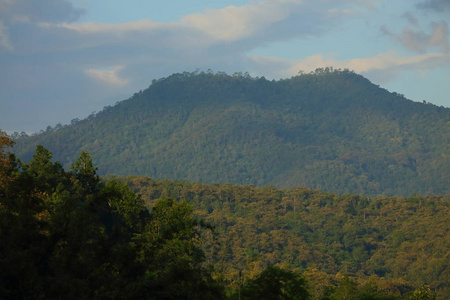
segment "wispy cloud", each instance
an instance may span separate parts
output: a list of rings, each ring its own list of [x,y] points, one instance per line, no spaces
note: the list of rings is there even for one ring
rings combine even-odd
[[[52,57],[48,64],[63,64],[68,68],[77,69],[92,78],[97,78],[101,75],[113,81],[112,73],[85,72],[93,64],[112,67],[118,64],[122,66],[121,73],[126,73],[128,69],[136,69],[136,65],[142,66],[146,64],[148,70],[159,69],[158,64],[165,64],[170,57],[170,64],[181,69],[187,69],[205,66],[214,66],[215,62],[223,62],[231,68],[245,69],[246,53],[252,49],[278,41],[301,37],[321,35],[334,28],[336,24],[352,15],[375,9],[377,4],[371,1],[363,0],[354,1],[344,0],[329,1],[271,0],[254,1],[244,6],[230,6],[220,9],[210,9],[203,12],[183,17],[179,22],[163,23],[145,20],[120,24],[88,23],[72,23],[84,12],[72,6],[68,0],[57,1],[37,0],[32,4],[28,1],[22,0],[16,1],[0,0],[0,5],[6,8],[6,26],[0,27],[0,41],[4,49],[15,50],[11,55],[26,56],[30,60]],[[121,81],[122,86],[132,83],[143,84],[143,78],[149,78],[141,73],[133,76],[127,81]],[[12,21],[19,18],[30,20],[25,24]],[[41,5],[41,9],[35,11],[36,5]]]
[[[4,25],[2,21],[0,21],[0,49],[3,49],[8,51],[12,51],[14,48],[10,40],[7,27],[5,26]]]
[[[89,69],[85,71],[89,76],[93,78],[109,85],[118,86],[125,86],[129,81],[128,79],[120,78],[120,74],[118,73],[125,67],[121,66],[113,66],[115,67],[104,69]]]
[[[421,53],[426,53],[429,49],[434,47],[439,49],[443,52],[448,52],[450,48],[448,39],[449,33],[448,24],[445,21],[437,22],[431,24],[431,32],[427,33],[427,32],[420,28],[412,29],[408,27],[404,28],[401,34],[395,34],[384,25],[381,29],[383,33],[393,38],[407,49]]]
[[[216,40],[223,41],[234,41],[259,35],[270,30],[270,26],[287,19],[291,14],[295,14],[296,8],[302,5],[302,1],[263,1],[256,4],[242,6],[242,7],[231,6],[221,9],[210,9],[204,12],[187,16],[182,19],[182,23],[189,27],[205,33]]]
[[[62,23],[40,22],[39,26],[44,30],[51,32],[57,29],[72,31],[79,35],[74,37],[81,40],[88,46],[87,40],[101,41],[110,44],[116,44],[121,41],[140,46],[147,44],[152,48],[177,47],[181,50],[191,47],[198,49],[200,47],[213,47],[217,45],[230,45],[233,49],[247,50],[268,43],[306,35],[317,35],[332,29],[333,25],[351,15],[363,13],[365,9],[373,9],[375,4],[369,1],[358,1],[338,0],[331,2],[323,0],[312,1],[282,0],[264,0],[241,6],[230,6],[220,9],[209,9],[202,13],[198,13],[186,16],[176,23],[161,23],[145,20],[120,24],[80,23]],[[74,38],[73,33],[69,33],[70,39]],[[64,38],[63,33],[60,38]]]
[[[303,59],[292,61],[282,60],[271,57],[265,57],[256,55],[251,58],[256,64],[271,65],[275,74],[281,77],[287,77],[296,75],[300,71],[309,72],[321,67],[330,66],[337,68],[353,70],[358,73],[366,74],[374,79],[379,83],[385,82],[397,73],[408,70],[417,71],[421,71],[435,67],[450,67],[450,54],[440,53],[431,53],[404,57],[394,51],[390,51],[370,57],[339,60],[331,56],[324,56],[320,54],[309,56]],[[276,66],[284,66],[285,68],[276,69]]]
[[[63,22],[73,22],[79,19],[79,18],[84,12],[84,10],[73,6],[69,0],[60,0],[56,1],[48,0],[0,0],[0,18],[9,22],[31,22],[29,23],[46,22],[56,23]]]
[[[154,22],[150,20],[142,20],[138,21],[119,24],[97,23],[93,22],[81,23],[63,23],[55,25],[48,23],[38,23],[39,26],[48,28],[52,27],[57,27],[75,31],[84,34],[108,34],[121,35],[132,32],[137,31],[148,31],[155,30],[171,25]]]
[[[267,46],[292,40],[317,41],[336,32],[336,27],[359,18],[370,20],[370,16],[376,16],[387,6],[376,1],[361,0],[249,0],[247,5],[226,7],[219,9],[207,9],[201,12],[184,16],[176,22],[156,22],[148,19],[119,24],[108,24],[95,22],[76,23],[85,11],[76,7],[68,0],[0,0],[0,80],[3,84],[0,90],[0,100],[11,105],[18,102],[23,107],[26,99],[51,103],[52,107],[70,107],[70,111],[64,117],[72,113],[74,118],[92,112],[92,98],[100,105],[108,104],[147,86],[152,79],[168,75],[173,72],[208,68],[227,72],[248,71],[252,74],[276,78],[294,75],[300,70],[313,70],[318,67],[331,66],[338,68],[347,68],[373,76],[386,72],[383,80],[405,70],[430,69],[449,65],[448,49],[449,39],[448,21],[435,22],[428,27],[420,27],[417,17],[410,13],[404,30],[399,32],[397,28],[386,25],[383,29],[385,34],[408,52],[382,50],[372,56],[339,60],[339,53],[334,56],[326,54],[334,51],[332,43],[325,49],[318,48],[314,55],[302,53],[300,48],[297,58],[290,60],[260,55],[249,55]],[[423,11],[448,10],[447,1],[421,1],[419,8]],[[47,115],[45,105],[38,105],[39,115]],[[5,120],[10,113],[0,110],[0,120]],[[348,48],[357,48],[362,41],[354,41]],[[77,102],[82,104],[77,112],[74,106]]]

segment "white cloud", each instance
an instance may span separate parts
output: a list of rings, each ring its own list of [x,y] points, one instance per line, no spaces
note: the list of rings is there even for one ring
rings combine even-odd
[[[220,9],[213,9],[207,10],[203,13],[193,14],[182,18],[181,23],[191,28],[196,29],[219,41],[228,42],[233,42],[244,40],[267,42],[282,40],[294,37],[309,35],[315,35],[332,28],[337,22],[346,18],[351,15],[360,14],[367,10],[372,10],[380,4],[371,1],[363,0],[337,0],[333,1],[321,0],[312,1],[286,0],[265,0],[261,1],[254,1],[247,5],[238,7],[230,6]]]
[[[246,53],[255,48],[296,37],[308,37],[322,34],[333,29],[336,24],[358,14],[378,9],[379,3],[366,0],[271,0],[253,1],[243,6],[230,6],[220,9],[209,9],[204,12],[186,16],[178,22],[162,23],[146,20],[120,24],[84,23],[69,23],[76,16],[83,13],[72,6],[68,0],[61,0],[59,5],[50,6],[51,0],[35,0],[52,11],[48,15],[31,11],[33,5],[27,4],[22,8],[14,3],[29,3],[25,0],[0,0],[0,7],[8,7],[11,16],[27,16],[36,23],[21,27],[20,36],[14,29],[9,36],[6,26],[0,26],[0,47],[11,50],[18,54],[53,58],[48,62],[89,71],[83,71],[89,78],[124,86],[130,81],[138,80],[139,74],[131,76],[126,80],[117,75],[139,65],[144,69],[154,68],[164,64],[178,65],[181,70],[185,70],[192,66],[199,67],[217,64],[235,66],[244,71],[249,68],[245,63],[263,72],[263,66],[271,72],[290,73],[288,63],[281,59],[268,62],[267,58],[254,56],[247,59]],[[424,44],[434,47],[448,47],[446,22],[434,24],[431,33],[427,34],[422,31],[405,31],[399,36],[385,30],[404,45],[417,50]],[[385,53],[370,59],[355,59],[351,61],[340,61],[317,54],[296,62],[292,68],[312,69],[325,66],[346,67],[359,71],[372,68],[367,66],[372,60],[381,65],[391,57]],[[121,66],[108,69],[91,69],[92,64],[106,66]],[[64,17],[55,18],[56,12],[60,12]]]
[[[166,23],[143,20],[121,24],[87,23],[73,23],[83,12],[73,6],[69,0],[0,0],[0,66],[0,80],[8,82],[0,92],[0,101],[27,99],[49,103],[55,108],[59,102],[61,110],[70,104],[72,117],[89,114],[93,110],[92,106],[80,108],[89,111],[75,112],[75,103],[94,103],[97,98],[104,105],[112,103],[147,86],[151,80],[175,72],[196,70],[196,68],[230,72],[247,71],[256,75],[278,78],[294,75],[300,70],[313,70],[318,67],[331,66],[338,68],[347,68],[375,76],[384,72],[391,74],[405,70],[419,70],[448,64],[449,58],[443,54],[433,53],[448,46],[448,28],[445,22],[437,23],[428,30],[412,27],[411,34],[387,32],[397,41],[420,51],[420,41],[428,45],[421,55],[403,57],[395,52],[386,52],[370,57],[339,60],[335,56],[320,54],[307,56],[297,44],[298,57],[304,59],[292,60],[246,54],[279,42],[284,43],[290,39],[314,41],[331,32],[338,33],[337,27],[369,12],[376,17],[380,3],[364,0],[250,0],[247,5],[205,10],[204,12],[188,15],[176,22]],[[355,41],[350,41],[348,49],[359,48]],[[0,112],[0,121],[9,113]],[[331,43],[326,51],[335,51]],[[413,26],[414,19],[411,15],[409,25]],[[323,53],[324,49],[317,49],[317,53]],[[53,122],[41,117],[48,124]],[[45,113],[43,108],[40,116]]]
[[[281,21],[287,18],[290,12],[288,8],[292,5],[301,5],[301,1],[263,1],[255,5],[248,5],[240,7],[231,6],[221,9],[212,9],[208,10],[204,13],[195,14],[187,16],[182,19],[182,23],[189,27],[193,28],[206,33],[215,39],[223,41],[233,41],[247,37],[259,32],[271,24]]]
[[[339,60],[333,57],[327,57],[320,54],[309,56],[301,60],[291,61],[277,59],[272,57],[254,56],[251,58],[255,64],[262,65],[271,65],[275,76],[287,77],[295,75],[300,71],[310,72],[318,68],[330,66],[335,68],[348,69],[358,73],[367,74],[377,78],[378,82],[383,81],[383,77],[378,75],[382,73],[386,80],[397,73],[405,71],[415,71],[420,72],[424,70],[447,66],[450,67],[450,54],[440,53],[431,53],[404,57],[393,51],[391,51],[365,58],[358,58],[343,60]],[[288,66],[288,67],[276,69],[276,66]]]
[[[263,1],[256,1],[244,6],[230,6],[220,9],[209,9],[204,12],[186,16],[176,23],[161,23],[145,20],[120,24],[80,23],[62,23],[40,22],[39,26],[44,31],[52,32],[57,29],[75,32],[80,35],[74,37],[82,41],[73,43],[79,45],[96,45],[100,42],[107,44],[118,44],[118,37],[120,42],[141,46],[146,44],[151,44],[153,48],[176,47],[185,49],[189,47],[209,47],[217,45],[233,45],[240,49],[251,49],[262,44],[278,41],[300,36],[319,34],[332,28],[336,22],[354,14],[361,13],[364,8],[371,7],[372,1],[358,1],[338,0],[331,2],[325,0],[311,1],[283,0],[265,0]],[[57,37],[64,40],[64,34]],[[74,39],[73,32],[69,39]]]
[[[133,31],[144,31],[155,30],[164,27],[170,26],[171,25],[158,23],[150,20],[141,20],[139,21],[119,24],[97,23],[93,22],[81,23],[63,23],[55,25],[48,23],[40,23],[39,26],[44,27],[53,27],[51,26],[72,30],[84,34],[100,34],[105,33],[117,35],[127,33]]]
[[[3,23],[4,22],[0,21],[0,50],[3,49],[8,51],[12,51],[14,48],[10,40],[7,28]]]
[[[360,59],[360,58],[344,61],[343,66],[361,73],[366,73],[374,71],[383,71],[396,69],[420,71],[424,69],[433,68],[437,66],[441,66],[450,65],[450,54],[438,53],[430,53],[404,57],[399,55],[395,52],[388,52],[379,54],[373,57]]]
[[[11,41],[17,54],[29,55],[39,53],[64,57],[64,63],[68,65],[74,62],[78,68],[80,64],[90,65],[94,63],[101,65],[114,65],[118,62],[126,68],[132,64],[158,60],[164,61],[170,56],[172,62],[180,65],[201,67],[208,61],[234,61],[235,64],[254,48],[270,44],[275,41],[282,41],[297,37],[320,35],[334,28],[337,23],[356,13],[362,13],[364,9],[373,9],[375,4],[371,1],[337,0],[332,2],[325,0],[309,1],[287,0],[265,0],[255,1],[243,6],[229,6],[222,9],[211,9],[199,14],[188,15],[178,22],[162,23],[147,20],[118,24],[52,22],[54,21],[40,21],[20,28],[20,34],[12,29]],[[83,57],[79,58],[82,51]]]
[[[124,66],[114,66],[114,67],[103,69],[89,69],[85,71],[86,74],[95,79],[107,84],[115,86],[124,86],[129,83],[129,79],[124,79],[119,77],[119,73],[122,69],[123,71]]]

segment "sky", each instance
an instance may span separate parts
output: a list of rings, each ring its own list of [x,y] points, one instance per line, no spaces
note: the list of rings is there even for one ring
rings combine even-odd
[[[106,106],[115,104],[148,87],[152,80],[186,71],[247,72],[251,75],[273,79],[287,78],[322,67],[346,68],[364,76],[374,83],[392,92],[397,92],[414,101],[425,101],[441,106],[450,107],[450,0],[189,0],[154,1],[148,0],[0,0],[0,129],[7,132],[38,132],[56,124],[70,124],[72,119],[82,119]]]

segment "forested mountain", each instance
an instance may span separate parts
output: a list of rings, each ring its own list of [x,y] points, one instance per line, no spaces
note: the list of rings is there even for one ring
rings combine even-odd
[[[327,68],[277,81],[251,77],[247,74],[228,75],[224,73],[200,72],[175,74],[152,82],[149,88],[134,95],[83,120],[73,120],[71,125],[50,127],[40,134],[29,137],[16,136],[15,153],[26,161],[31,158],[37,145],[43,145],[53,153],[54,158],[66,166],[83,150],[91,153],[102,174],[127,175],[144,175],[156,178],[184,179],[190,181],[264,185],[271,184],[281,188],[303,186],[341,193],[349,192],[376,195],[444,194],[449,192],[450,172],[450,109],[411,101],[396,93],[390,93],[353,72]]]
[[[328,299],[332,300],[357,299],[389,300],[414,299],[449,299],[449,198],[444,196],[382,197],[373,198],[348,194],[342,195],[304,188],[278,189],[272,186],[264,187],[192,183],[186,181],[156,180],[141,176],[99,178],[90,155],[84,151],[67,172],[59,162],[52,162],[52,153],[40,145],[29,163],[23,163],[4,151],[13,143],[0,130],[0,299],[166,299]]]

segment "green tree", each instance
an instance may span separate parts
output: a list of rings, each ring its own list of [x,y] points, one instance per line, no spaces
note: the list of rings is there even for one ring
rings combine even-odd
[[[141,254],[138,259],[142,261],[147,267],[147,272],[153,275],[154,283],[152,293],[162,299],[220,299],[223,294],[222,288],[214,282],[210,269],[203,266],[204,254],[200,247],[202,241],[201,236],[203,231],[212,229],[210,225],[196,219],[193,215],[193,207],[185,202],[176,203],[172,198],[159,199],[150,212],[150,220],[146,224],[145,231],[134,239],[140,249]]]
[[[418,288],[412,292],[412,295],[410,295],[409,299],[418,300],[428,300],[436,299],[436,297],[432,292],[429,286],[427,285],[425,285]]]
[[[178,203],[169,199],[159,200],[151,211],[145,207],[143,201],[124,184],[112,180],[102,183],[97,175],[89,154],[83,151],[68,173],[58,162],[51,162],[52,153],[39,145],[30,164],[11,164],[17,176],[5,181],[4,192],[0,194],[0,299],[221,299],[223,295],[222,289],[212,277],[210,268],[203,265],[204,255],[200,249],[202,231],[211,227],[193,217],[193,208],[185,202]],[[10,145],[7,140],[3,145]]]
[[[94,192],[96,187],[97,187],[100,180],[98,175],[96,174],[97,168],[93,166],[92,157],[91,155],[84,151],[82,151],[80,156],[77,161],[73,164],[71,169],[74,177],[78,179],[80,183],[84,186],[84,189],[90,192]]]
[[[306,280],[300,275],[294,272],[276,267],[269,266],[259,274],[256,278],[248,280],[242,292],[243,299],[260,299],[258,300],[290,299],[294,300],[307,299],[311,298],[310,293],[308,292]]]
[[[0,196],[1,196],[7,182],[11,180],[11,175],[12,161],[11,157],[7,155],[5,151],[7,147],[12,147],[15,143],[8,137],[6,133],[2,132],[0,128]]]

